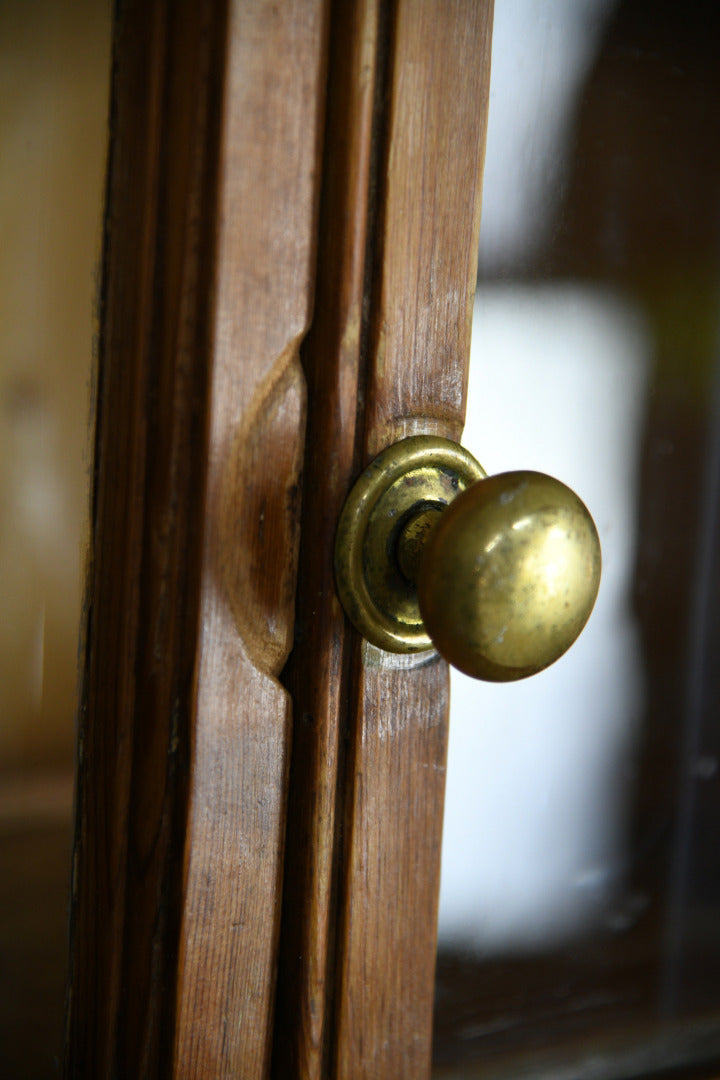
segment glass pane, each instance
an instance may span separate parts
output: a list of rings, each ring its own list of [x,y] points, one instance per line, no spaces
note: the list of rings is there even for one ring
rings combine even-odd
[[[106,148],[110,51],[110,4],[105,0],[0,0],[0,1076],[18,1078],[58,1076],[62,1050],[70,863],[74,728],[82,586],[87,537],[91,450],[91,376]]]
[[[716,930],[720,877],[720,794],[717,650],[720,643],[720,130],[720,9],[711,3],[627,0],[496,0],[484,205],[465,444],[491,473],[525,467],[555,474],[578,492],[595,516],[603,547],[603,582],[594,614],[579,641],[554,667],[526,682],[498,686],[476,683],[454,673],[440,913],[435,1036],[436,1076],[501,1076],[628,1076],[720,1055],[720,938]]]

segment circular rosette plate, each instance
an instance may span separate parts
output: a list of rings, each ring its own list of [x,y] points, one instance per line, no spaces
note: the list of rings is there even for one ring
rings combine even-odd
[[[348,617],[367,640],[382,649],[397,653],[419,652],[433,648],[420,614],[416,585],[404,576],[399,567],[397,555],[398,540],[404,528],[413,517],[430,508],[443,509],[463,490],[486,475],[482,467],[467,451],[452,441],[432,436],[413,436],[398,442],[381,453],[360,476],[347,499],[339,521],[335,552],[335,571],[338,593]]]

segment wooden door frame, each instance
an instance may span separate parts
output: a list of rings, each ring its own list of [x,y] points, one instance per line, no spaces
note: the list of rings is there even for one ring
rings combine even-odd
[[[284,677],[296,709],[274,1070],[278,1076],[417,1076],[428,1073],[447,716],[447,674],[443,662],[392,663],[346,628],[329,572],[335,516],[353,473],[383,446],[418,430],[458,437],[462,427],[475,274],[489,66],[492,2],[298,0],[281,6],[265,0],[124,0],[116,20],[99,364],[93,526],[79,746],[66,1072],[71,1076],[268,1076],[271,1056],[292,722],[290,697],[278,680],[293,643],[306,382],[311,392],[297,654]],[[316,318],[300,359],[312,310],[318,233],[320,240]]]

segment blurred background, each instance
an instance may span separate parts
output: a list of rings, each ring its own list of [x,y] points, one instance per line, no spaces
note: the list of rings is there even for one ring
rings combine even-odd
[[[59,1076],[63,1031],[79,627],[87,536],[92,437],[92,375],[107,135],[111,6],[109,0],[0,0],[0,1076],[12,1079]]]
[[[525,682],[504,686],[482,685],[453,672],[439,932],[435,1041],[436,1076],[607,1077],[717,1075],[720,992],[720,672],[716,658],[720,641],[720,126],[720,7],[712,2],[660,0],[496,0],[487,153],[465,443],[491,473],[522,467],[548,471],[573,486],[596,517],[603,549],[603,579],[595,611],[581,638],[553,668]]]

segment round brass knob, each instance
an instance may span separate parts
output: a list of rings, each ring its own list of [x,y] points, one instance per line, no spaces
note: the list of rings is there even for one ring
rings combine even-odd
[[[471,676],[492,681],[510,681],[534,674],[557,660],[577,638],[592,610],[598,590],[601,565],[600,545],[594,522],[581,500],[563,483],[538,472],[513,472],[486,478],[483,468],[465,450],[448,440],[419,436],[404,440],[383,452],[360,477],[348,498],[339,523],[335,559],[337,588],[347,614],[366,638],[379,647],[397,652],[415,652],[434,647],[452,664]]]
[[[420,610],[427,630],[438,651],[453,665],[473,677],[493,681],[509,681],[535,674],[552,664],[574,643],[590,616],[598,592],[601,564],[599,537],[591,516],[579,497],[560,481],[537,472],[512,472],[479,481],[458,496],[431,527],[421,556],[417,581]],[[409,542],[401,536],[401,548]]]

